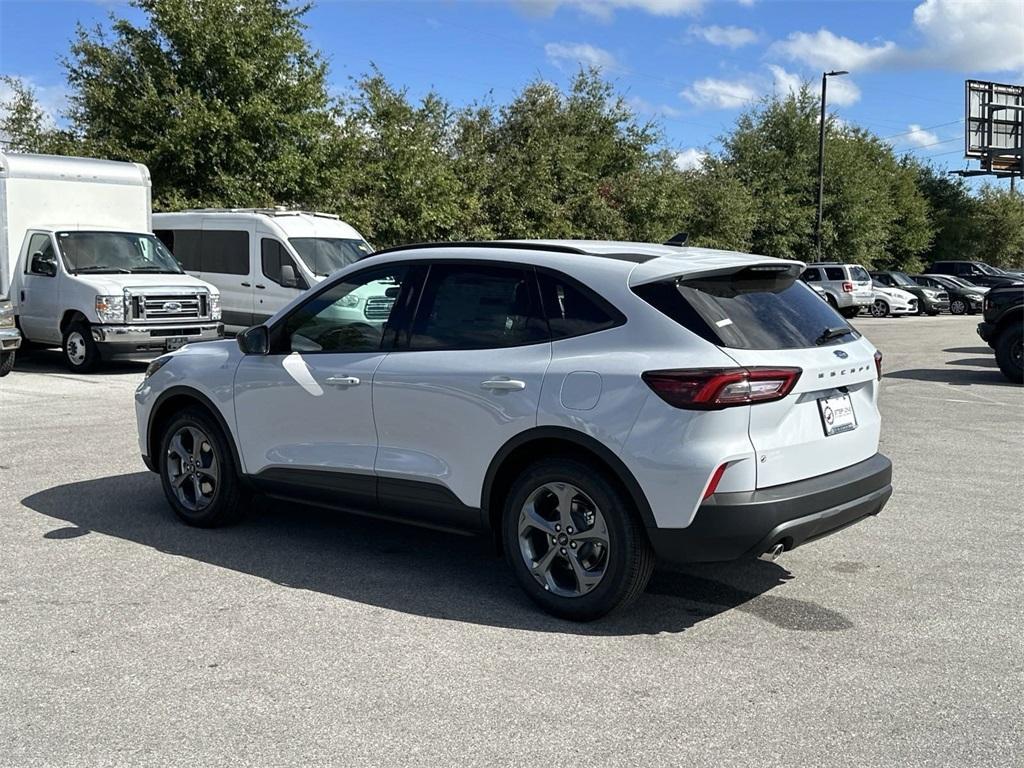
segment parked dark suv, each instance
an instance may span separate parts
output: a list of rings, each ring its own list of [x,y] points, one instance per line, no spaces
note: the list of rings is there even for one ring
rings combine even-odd
[[[1010,380],[1017,383],[1024,383],[1024,348],[1022,348],[1022,335],[1024,335],[1024,284],[994,288],[987,293],[984,302],[984,321],[978,325],[978,334],[994,349],[998,365],[1005,376]]]
[[[1015,275],[1005,273],[983,262],[977,261],[937,261],[926,270],[926,274],[944,274],[967,279],[974,284],[989,287],[1018,284],[1024,282],[1021,278]]]
[[[948,311],[950,307],[948,291],[944,288],[933,288],[921,286],[904,273],[896,271],[882,271],[878,272],[871,272],[871,277],[877,284],[906,291],[916,296],[918,300],[918,314],[936,315],[943,311]]]

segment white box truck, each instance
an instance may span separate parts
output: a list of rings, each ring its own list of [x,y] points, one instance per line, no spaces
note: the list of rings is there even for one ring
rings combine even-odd
[[[93,371],[102,360],[117,357],[151,357],[195,341],[215,339],[223,336],[219,290],[187,273],[152,232],[151,185],[148,169],[140,164],[83,158],[6,153],[0,154],[0,294],[8,293],[23,340],[41,346],[61,346],[67,366],[75,372]]]

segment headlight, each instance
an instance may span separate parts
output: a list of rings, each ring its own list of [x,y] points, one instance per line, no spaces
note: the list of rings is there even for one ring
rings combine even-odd
[[[98,319],[102,323],[123,323],[125,319],[124,304],[124,299],[123,295],[98,295],[95,300],[95,308]]]
[[[352,294],[349,294],[342,297],[339,301],[340,306],[345,307],[355,307],[359,305],[360,301],[359,297]]]
[[[0,304],[0,328],[12,327],[15,325],[14,310],[12,303],[8,301],[2,301]]]
[[[967,299],[973,302],[982,302],[982,296],[974,294],[967,295]]]
[[[171,356],[162,356],[151,361],[147,367],[144,378],[144,380],[152,376],[171,360]]]
[[[221,301],[220,293],[210,294],[210,304],[211,320],[220,320],[222,316]]]

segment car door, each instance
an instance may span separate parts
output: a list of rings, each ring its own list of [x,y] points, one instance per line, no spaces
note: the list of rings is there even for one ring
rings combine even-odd
[[[286,247],[275,236],[261,233],[259,238],[260,257],[259,274],[254,285],[253,322],[258,323],[264,322],[293,300],[298,295],[309,287]]]
[[[237,329],[253,325],[253,299],[255,276],[253,251],[255,238],[255,225],[249,222],[223,221],[210,217],[203,220],[200,259],[200,277],[220,289],[223,323]]]
[[[372,398],[372,380],[394,338],[389,333],[389,313],[374,312],[375,318],[367,319],[364,306],[350,306],[349,297],[369,285],[385,286],[393,305],[404,284],[408,270],[404,265],[366,269],[317,292],[271,328],[271,349],[268,355],[245,355],[237,369],[233,386],[240,449],[246,472],[267,489],[339,506],[367,509],[376,505],[374,466],[377,444]]]
[[[496,263],[460,262],[431,264],[411,326],[399,335],[398,348],[381,363],[374,378],[373,397],[379,442],[376,463],[381,511],[445,527],[472,528],[478,527],[483,478],[498,449],[513,436],[536,425],[541,385],[552,355],[547,325],[540,316],[535,276],[532,268]]]
[[[19,292],[17,297],[19,322],[23,332],[28,339],[38,342],[62,343],[59,325],[62,311],[60,304],[60,284],[63,271],[50,233],[31,233],[29,237]],[[39,262],[45,262],[52,266],[49,270]]]

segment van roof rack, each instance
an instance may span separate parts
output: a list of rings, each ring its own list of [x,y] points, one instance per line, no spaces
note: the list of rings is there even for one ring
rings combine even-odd
[[[247,208],[241,207],[237,208],[223,207],[189,208],[182,211],[193,213],[247,213],[260,214],[272,216],[307,215],[328,218],[337,220],[341,218],[338,215],[324,212],[298,209],[292,209],[282,206],[270,208]]]

